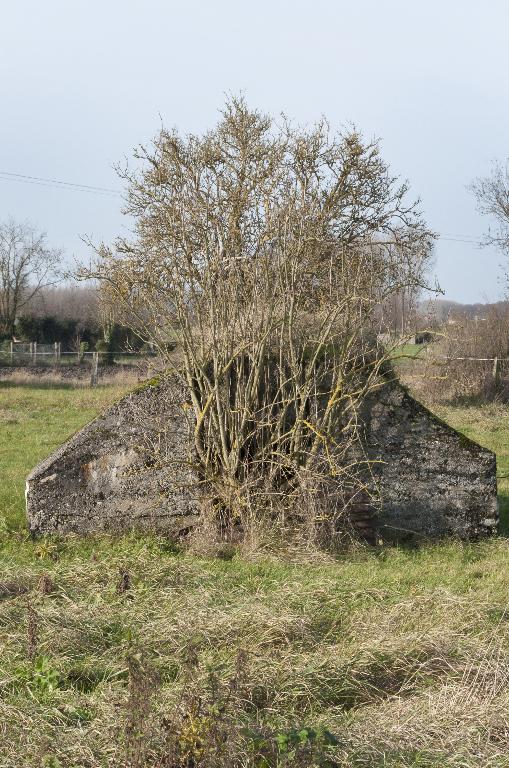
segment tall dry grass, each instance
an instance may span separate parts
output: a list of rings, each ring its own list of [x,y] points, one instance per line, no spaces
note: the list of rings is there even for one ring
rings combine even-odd
[[[0,639],[3,651],[0,663],[0,766],[133,766],[178,768],[288,766],[504,766],[509,764],[509,649],[507,543],[501,540],[473,546],[450,544],[414,551],[361,549],[335,561],[298,563],[277,558],[248,560],[233,549],[225,558],[205,558],[176,552],[164,539],[131,537],[120,539],[42,541],[33,546],[19,540],[5,544],[0,569]],[[27,654],[28,629],[33,619],[27,611],[27,594],[37,625],[35,654]]]

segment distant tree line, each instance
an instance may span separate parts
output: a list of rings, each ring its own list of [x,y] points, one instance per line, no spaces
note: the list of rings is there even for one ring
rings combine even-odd
[[[24,315],[19,318],[16,324],[14,338],[20,341],[33,341],[43,344],[51,344],[55,342],[60,342],[66,351],[76,351],[81,343],[85,343],[93,347],[102,336],[100,327],[94,326],[85,326],[76,319],[66,319],[57,317],[53,315],[38,317],[31,315]]]
[[[90,350],[97,350],[104,354],[129,350],[138,351],[143,347],[143,342],[132,330],[118,323],[102,311],[100,298],[97,291],[94,287],[70,284],[41,288],[31,299],[23,305],[22,313],[15,318],[11,333],[4,327],[0,333],[0,340],[11,340],[49,344],[59,342],[63,351],[77,353]]]
[[[27,222],[17,222],[11,219],[0,223],[0,341],[18,340],[49,344],[60,342],[64,351],[81,352],[85,349],[96,349],[105,353],[140,349],[143,343],[133,331],[119,324],[100,299],[96,287],[65,282],[62,268],[63,256],[62,251],[48,246],[46,234]]]

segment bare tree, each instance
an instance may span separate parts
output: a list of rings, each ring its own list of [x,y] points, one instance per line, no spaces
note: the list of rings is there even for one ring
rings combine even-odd
[[[16,319],[20,312],[38,293],[43,287],[55,281],[62,252],[47,246],[45,233],[37,231],[30,223],[18,223],[12,220],[0,224],[0,333],[12,336]]]
[[[318,488],[324,477],[334,477],[338,486],[354,485],[355,465],[362,461],[351,452],[361,402],[378,382],[385,355],[375,348],[371,323],[377,306],[395,292],[423,285],[425,266],[430,256],[433,236],[422,220],[415,203],[407,201],[407,187],[392,176],[380,156],[378,142],[364,142],[356,130],[334,136],[324,119],[309,130],[292,127],[285,119],[279,126],[269,117],[249,109],[241,98],[228,100],[217,128],[204,136],[182,138],[177,132],[162,130],[151,147],[136,152],[142,171],[119,170],[128,187],[126,211],[136,220],[136,237],[118,240],[114,248],[99,247],[97,267],[83,276],[98,278],[123,319],[165,356],[169,341],[176,340],[181,348],[182,362],[177,368],[171,355],[166,360],[186,386],[193,423],[193,454],[203,480],[220,509],[239,515],[249,499],[288,498],[304,489]]]
[[[507,253],[509,252],[509,159],[504,165],[497,161],[493,165],[490,176],[478,178],[471,184],[470,189],[476,197],[479,211],[484,214],[493,218],[496,223],[496,230],[489,230],[485,237],[486,244],[497,246]]]

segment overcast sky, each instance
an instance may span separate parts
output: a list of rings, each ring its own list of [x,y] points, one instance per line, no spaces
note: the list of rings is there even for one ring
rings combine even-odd
[[[112,165],[130,155],[134,146],[153,137],[162,122],[186,132],[200,132],[214,124],[226,92],[243,92],[251,105],[273,113],[284,112],[303,124],[325,114],[334,126],[354,122],[368,138],[381,137],[384,156],[394,172],[408,179],[415,195],[419,195],[428,224],[442,235],[436,246],[437,276],[447,298],[467,302],[494,300],[505,294],[500,280],[502,257],[495,249],[479,249],[471,242],[481,238],[489,223],[476,213],[474,200],[466,188],[473,178],[489,173],[492,160],[509,156],[508,42],[509,4],[506,0],[250,0],[3,0],[0,5],[0,218],[28,219],[47,231],[50,243],[63,247],[70,258],[87,256],[79,235],[110,241],[124,227],[119,197],[25,183],[4,172],[119,189]]]

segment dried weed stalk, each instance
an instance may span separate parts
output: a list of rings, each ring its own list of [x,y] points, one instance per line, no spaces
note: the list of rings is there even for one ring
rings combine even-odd
[[[26,624],[27,628],[26,641],[27,656],[30,661],[34,661],[37,655],[39,642],[39,617],[29,597],[27,597],[26,606]]]

